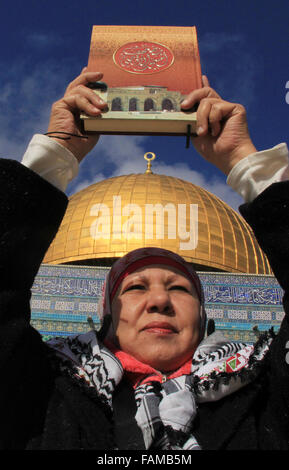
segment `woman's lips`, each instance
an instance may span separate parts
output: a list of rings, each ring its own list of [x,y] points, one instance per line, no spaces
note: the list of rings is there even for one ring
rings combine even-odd
[[[150,333],[163,334],[172,334],[177,332],[176,328],[171,325],[171,324],[164,322],[151,322],[142,329]]]

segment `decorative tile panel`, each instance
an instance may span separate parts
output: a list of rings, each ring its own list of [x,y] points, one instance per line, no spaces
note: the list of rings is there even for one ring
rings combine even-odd
[[[100,326],[99,320],[97,315],[98,303],[102,293],[103,283],[110,268],[57,265],[42,265],[35,280],[32,290],[31,308],[32,312],[32,325],[42,334],[44,339],[54,336],[64,336],[89,331],[88,316],[92,319],[97,330]],[[208,318],[213,318],[217,329],[222,330],[223,334],[231,340],[238,341],[254,342],[256,337],[252,327],[257,327],[260,332],[273,327],[277,333],[284,315],[282,304],[283,291],[274,277],[270,275],[255,275],[199,272],[204,291],[206,308]]]

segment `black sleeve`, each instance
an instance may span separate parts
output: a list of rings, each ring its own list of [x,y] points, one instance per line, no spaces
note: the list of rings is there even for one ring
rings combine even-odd
[[[67,196],[32,171],[16,161],[4,159],[0,159],[0,372],[1,376],[0,399],[0,447],[2,442],[8,441],[9,434],[17,440],[18,429],[10,429],[18,413],[18,425],[20,429],[22,420],[26,427],[34,411],[29,409],[30,416],[25,421],[23,414],[28,406],[28,402],[34,402],[43,391],[40,386],[39,391],[35,390],[35,383],[40,383],[44,362],[41,335],[30,326],[30,306],[31,288],[40,265],[45,254],[58,229],[67,206]]]
[[[288,352],[289,346],[289,228],[289,182],[274,183],[264,191],[251,203],[242,205],[239,210],[252,228],[261,247],[266,254],[276,277],[284,291],[283,303],[285,314],[278,334],[271,346],[267,361],[268,390],[263,394],[269,393],[266,401],[265,412],[260,418],[260,425],[264,431],[263,434],[264,438],[263,447],[270,449],[274,441],[278,442],[278,448],[289,449],[289,356]]]
[[[273,184],[264,191],[251,203],[245,204],[240,207],[240,212],[252,228],[260,246],[266,254],[268,258],[273,271],[278,281],[285,292],[289,289],[289,268],[288,270],[289,257],[289,181],[278,183]]]

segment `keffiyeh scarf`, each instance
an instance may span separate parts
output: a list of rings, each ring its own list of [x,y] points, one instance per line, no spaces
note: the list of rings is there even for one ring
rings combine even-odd
[[[193,425],[197,412],[198,403],[215,401],[235,392],[249,383],[257,376],[262,361],[269,349],[275,333],[271,331],[262,336],[254,346],[243,343],[228,342],[220,332],[215,332],[200,343],[193,357],[189,373],[172,378],[168,378],[164,381],[160,380],[160,374],[155,371],[155,379],[151,374],[149,380],[140,380],[134,388],[137,408],[135,419],[142,433],[146,449],[177,450],[199,450],[200,446],[192,433]],[[88,333],[64,338],[55,338],[47,343],[56,355],[62,372],[67,373],[80,383],[94,389],[101,400],[112,409],[114,391],[126,372],[125,366],[109,349],[99,342],[95,330]]]

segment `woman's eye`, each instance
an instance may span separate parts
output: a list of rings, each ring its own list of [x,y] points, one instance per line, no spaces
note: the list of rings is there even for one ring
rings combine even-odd
[[[132,285],[125,289],[125,293],[126,291],[135,290],[144,290],[145,288],[145,286],[139,284],[136,284]]]
[[[170,287],[169,290],[180,290],[185,292],[189,292],[187,288],[184,286],[178,285],[174,285]]]

